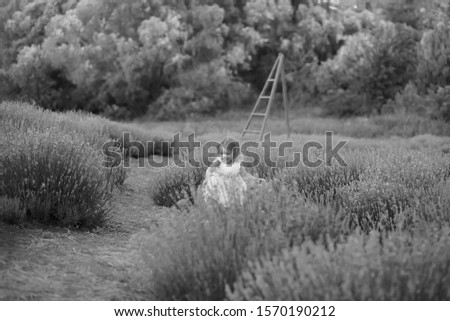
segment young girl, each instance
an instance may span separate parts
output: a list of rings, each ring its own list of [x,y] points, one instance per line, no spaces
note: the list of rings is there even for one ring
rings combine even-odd
[[[230,207],[231,203],[243,205],[245,194],[250,185],[258,184],[259,179],[251,175],[241,166],[240,149],[239,142],[231,139],[225,139],[219,147],[219,157],[215,160],[207,170],[205,180],[203,184],[203,197],[207,203],[218,203],[225,207]]]

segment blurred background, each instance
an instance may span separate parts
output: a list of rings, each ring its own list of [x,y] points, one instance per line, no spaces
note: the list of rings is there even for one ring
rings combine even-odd
[[[84,110],[118,120],[128,120],[146,117],[152,120],[180,120],[242,111],[249,112],[260,92],[278,54],[284,53],[291,110],[305,112],[313,115],[337,117],[395,115],[400,118],[409,115],[441,122],[450,122],[450,12],[448,0],[335,0],[331,1],[287,0],[246,1],[242,0],[102,0],[0,0],[0,100],[19,100],[32,102],[52,110]]]

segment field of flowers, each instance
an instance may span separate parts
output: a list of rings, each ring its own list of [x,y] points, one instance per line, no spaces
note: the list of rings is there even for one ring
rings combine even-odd
[[[176,132],[195,131],[202,142],[227,136],[240,138],[236,121],[177,123],[120,123],[83,113],[54,113],[23,103],[1,103],[0,108],[1,136],[0,166],[2,177],[0,192],[0,278],[7,281],[0,286],[0,299],[73,299],[206,300],[450,300],[450,137],[425,134],[413,137],[352,135],[348,132],[333,138],[348,141],[341,153],[348,166],[333,165],[313,168],[302,165],[286,169],[280,161],[275,169],[263,164],[248,169],[252,174],[265,179],[267,184],[250,192],[244,205],[227,209],[206,207],[196,189],[203,180],[205,168],[178,168],[171,163],[165,168],[138,167],[139,160],[132,158],[130,168],[117,167],[102,151],[103,143],[111,141],[129,157],[137,156],[133,149],[123,145],[120,133],[129,131],[136,140],[157,142],[153,150],[146,150],[143,156],[161,159],[170,153],[161,141]],[[310,124],[297,130],[291,139],[296,147],[311,141],[322,142],[326,136],[319,133],[324,126],[330,131],[345,129],[343,122],[311,118]],[[273,139],[279,142],[285,139],[278,127],[281,121],[273,120]],[[174,205],[183,197],[188,205],[181,209]],[[352,119],[353,125],[363,120]]]
[[[201,181],[202,169],[189,169],[169,168],[159,172],[151,182],[151,194],[156,204],[169,206],[187,195],[196,205],[180,211],[173,206],[163,218],[160,228],[152,233],[143,233],[140,243],[144,254],[149,279],[153,280],[149,289],[158,299],[199,300],[245,299],[252,300],[430,300],[449,298],[450,257],[445,249],[449,242],[450,202],[450,156],[436,149],[386,145],[382,146],[358,146],[345,152],[346,167],[337,166],[313,168],[302,166],[272,171],[262,165],[254,171],[269,182],[268,186],[252,192],[244,206],[230,209],[218,208],[212,212],[195,193],[195,188]]]

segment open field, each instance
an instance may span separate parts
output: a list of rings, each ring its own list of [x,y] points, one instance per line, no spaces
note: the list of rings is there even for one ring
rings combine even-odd
[[[102,118],[72,113],[56,114],[16,103],[3,103],[0,107],[2,127],[1,165],[19,163],[28,170],[2,168],[7,188],[1,188],[2,212],[0,216],[0,300],[221,300],[225,299],[272,300],[368,299],[391,300],[448,300],[450,296],[450,257],[447,252],[450,238],[450,137],[430,135],[425,124],[418,135],[386,133],[386,122],[370,118],[356,118],[345,120],[295,117],[291,119],[293,130],[292,140],[299,146],[309,141],[324,141],[324,131],[335,131],[334,141],[349,140],[342,153],[349,166],[311,169],[304,166],[272,172],[263,166],[254,172],[267,178],[268,187],[252,192],[242,208],[208,210],[193,192],[195,205],[183,210],[159,206],[161,195],[168,195],[176,199],[195,185],[191,169],[138,167],[138,160],[133,158],[125,174],[119,171],[107,172],[100,168],[88,173],[82,164],[73,164],[74,154],[64,146],[71,145],[84,157],[78,159],[91,165],[102,158],[95,153],[106,140],[120,137],[121,132],[128,131],[141,140],[165,139],[180,131],[185,135],[194,132],[203,141],[228,136],[238,138],[245,118],[235,114],[224,120],[207,120],[157,123],[143,120],[138,125],[112,122]],[[85,193],[75,187],[57,185],[75,179],[97,193],[103,202],[84,202],[70,193]],[[276,141],[285,140],[283,119],[276,117],[268,123]],[[66,209],[82,202],[90,216]],[[60,162],[82,174],[70,176],[58,166]],[[91,176],[105,183],[92,185]],[[22,184],[29,179],[39,182]],[[161,153],[156,150],[147,154]]]

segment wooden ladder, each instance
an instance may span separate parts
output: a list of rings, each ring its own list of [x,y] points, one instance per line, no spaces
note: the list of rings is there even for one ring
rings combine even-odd
[[[249,117],[243,130],[241,138],[243,138],[246,133],[259,134],[259,140],[262,141],[266,125],[267,119],[269,115],[275,94],[278,83],[281,77],[282,90],[283,94],[283,104],[284,108],[287,127],[287,137],[290,138],[290,131],[288,110],[287,97],[287,92],[285,75],[284,64],[284,58],[283,54],[279,54],[275,62],[263,88]],[[254,130],[250,130],[249,128],[253,118],[263,118],[262,126],[260,131]],[[256,112],[262,100],[268,100],[268,104],[264,113],[260,112]],[[272,87],[268,96],[266,93],[271,83]]]

